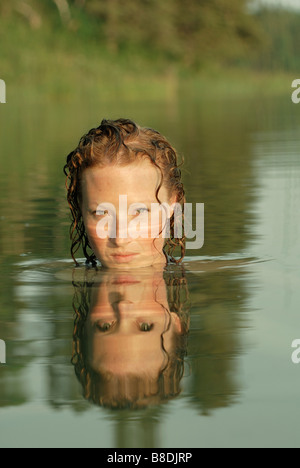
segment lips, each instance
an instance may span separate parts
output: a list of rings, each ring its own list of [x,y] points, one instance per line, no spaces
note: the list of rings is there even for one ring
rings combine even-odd
[[[128,275],[122,275],[117,278],[117,279],[112,282],[112,284],[117,285],[139,284],[141,282],[139,281],[133,277]]]
[[[129,253],[127,254],[113,254],[112,256],[114,260],[118,263],[127,263],[131,262],[134,258],[136,258],[138,254],[134,253]]]

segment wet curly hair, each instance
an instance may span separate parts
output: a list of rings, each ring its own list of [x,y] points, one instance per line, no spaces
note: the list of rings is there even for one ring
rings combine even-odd
[[[88,264],[96,265],[97,259],[90,245],[84,224],[80,206],[81,202],[81,187],[80,180],[82,172],[88,168],[108,165],[113,163],[124,166],[146,158],[160,171],[161,177],[160,183],[156,191],[156,198],[159,203],[158,194],[160,189],[164,184],[170,195],[176,194],[177,203],[181,205],[184,219],[185,192],[181,178],[181,167],[183,160],[179,165],[177,153],[165,137],[154,129],[141,127],[129,119],[119,119],[117,120],[103,120],[99,127],[92,129],[80,139],[78,146],[68,155],[64,170],[66,177],[67,200],[70,208],[72,221],[70,227],[71,255],[76,265],[78,265],[75,255],[81,246]],[[164,248],[165,256],[175,263],[180,263],[185,255],[185,243],[184,224],[182,220],[182,235],[179,239],[175,234],[174,213],[170,221],[170,236],[166,241]],[[175,259],[174,252],[176,248],[180,249],[180,257]]]

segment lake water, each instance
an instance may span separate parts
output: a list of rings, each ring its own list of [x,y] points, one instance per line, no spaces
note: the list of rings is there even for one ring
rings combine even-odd
[[[0,447],[107,447],[111,448],[278,447],[299,447],[300,395],[300,366],[292,362],[292,342],[300,337],[300,131],[300,106],[293,105],[288,94],[281,98],[233,99],[212,100],[187,96],[171,103],[151,102],[95,105],[86,101],[47,103],[14,101],[0,106],[0,339],[6,342],[6,364],[0,364]],[[141,124],[156,128],[169,137],[186,160],[184,175],[188,201],[205,204],[205,245],[200,251],[189,250],[183,268],[170,267],[161,275],[133,275],[132,285],[120,285],[114,276],[81,268],[75,271],[69,256],[68,218],[62,169],[66,155],[74,147],[82,133],[99,124],[102,118],[116,118],[121,116],[131,118]],[[153,319],[154,329],[128,343],[120,336],[120,346],[104,340],[94,313],[97,307],[120,307],[131,303],[133,316],[147,323]],[[121,365],[131,376],[129,380],[114,377],[114,369]],[[162,331],[169,319],[170,328],[161,342]],[[157,369],[163,369],[158,380],[153,377]]]

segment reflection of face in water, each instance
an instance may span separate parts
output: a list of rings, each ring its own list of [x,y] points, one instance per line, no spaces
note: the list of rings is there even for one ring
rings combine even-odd
[[[166,284],[162,272],[137,274],[133,272],[119,273],[110,272],[100,277],[101,282],[90,287],[90,297],[85,306],[87,310],[79,312],[74,335],[76,348],[82,351],[74,358],[76,372],[84,387],[85,397],[101,405],[116,407],[138,407],[159,402],[177,395],[180,391],[179,383],[183,373],[183,359],[186,344],[187,320],[181,319],[180,315],[170,310]],[[86,317],[83,324],[82,316]],[[179,310],[178,304],[174,309]]]
[[[140,281],[133,275],[116,275],[111,283],[105,282],[100,289],[93,288],[91,299],[90,313],[87,320],[88,360],[90,367],[97,372],[109,372],[121,375],[128,373],[143,373],[153,377],[158,375],[159,371],[167,365],[169,354],[173,352],[175,338],[181,331],[180,318],[174,313],[169,313],[165,285],[163,278],[158,279],[152,278],[147,281]]]

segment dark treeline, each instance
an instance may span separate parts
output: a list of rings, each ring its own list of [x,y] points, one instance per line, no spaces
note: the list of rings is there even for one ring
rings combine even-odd
[[[300,14],[279,9],[250,9],[253,0],[160,0],[47,0],[41,2],[36,0],[1,0],[0,10],[1,14],[0,22],[13,16],[21,18],[33,29],[42,29],[46,24],[57,30],[63,30],[71,37],[82,38],[87,46],[96,41],[103,50],[115,54],[138,53],[153,60],[159,56],[171,62],[180,63],[193,68],[201,68],[211,63],[228,66],[249,65],[258,69],[278,69],[290,71],[299,68],[296,46],[299,42],[300,28]]]
[[[255,18],[257,23],[264,32],[264,41],[263,46],[256,58],[255,65],[260,69],[294,71],[299,71],[300,65],[300,56],[298,50],[300,42],[300,10],[298,12],[280,9],[262,9],[255,13]]]
[[[119,51],[126,47],[133,48],[137,45],[142,48],[148,48],[157,53],[166,55],[170,59],[182,61],[188,65],[199,65],[208,60],[227,62],[244,57],[260,43],[260,32],[251,16],[245,12],[247,0],[192,0],[146,0],[142,1],[132,0],[112,0],[108,1],[88,0],[80,3],[87,13],[99,19],[99,24],[102,31],[103,37],[110,51]]]

